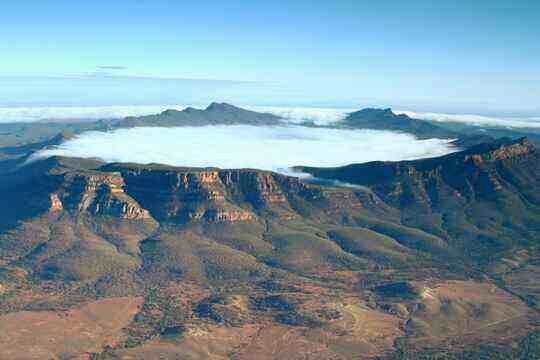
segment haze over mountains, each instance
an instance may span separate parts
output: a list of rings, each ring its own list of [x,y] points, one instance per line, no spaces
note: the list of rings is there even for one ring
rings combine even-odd
[[[320,125],[310,121],[293,124],[280,116],[243,109],[229,104],[214,103],[204,109],[166,110],[158,114],[73,124],[3,124],[0,171],[0,288],[0,358],[172,359],[421,359],[445,356],[452,359],[502,358],[531,359],[540,355],[539,326],[540,153],[533,142],[514,129],[471,131],[472,127],[446,126],[397,114],[388,109],[366,109],[350,113],[344,120]],[[294,170],[313,176],[304,179],[267,170],[298,165]],[[500,132],[512,137],[493,139]]]

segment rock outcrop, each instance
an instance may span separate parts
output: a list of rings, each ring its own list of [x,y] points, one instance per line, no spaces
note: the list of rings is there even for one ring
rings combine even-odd
[[[103,173],[92,171],[87,172],[68,172],[63,175],[63,180],[59,189],[50,195],[51,206],[49,211],[57,211],[66,210],[78,213],[88,212],[95,215],[109,215],[125,219],[147,219],[151,218],[149,212],[141,207],[136,201],[124,192],[124,183],[123,179],[119,173]]]
[[[158,219],[180,222],[195,220],[220,221],[228,221],[232,222],[254,220],[261,211],[273,212],[277,215],[290,214],[294,212],[290,205],[284,192],[293,190],[299,192],[306,189],[305,185],[300,183],[296,178],[286,177],[273,173],[255,170],[228,170],[163,167],[158,168],[123,165],[111,165],[103,169],[109,171],[119,171],[125,180],[127,192],[136,199]]]
[[[369,189],[320,186],[304,182],[298,178],[261,170],[247,169],[188,168],[157,165],[109,164],[91,160],[57,157],[36,161],[21,168],[9,185],[20,190],[16,202],[24,211],[17,211],[21,218],[37,215],[44,212],[59,214],[66,212],[75,215],[83,214],[112,216],[123,219],[139,220],[150,219],[178,224],[197,222],[257,222],[263,217],[286,219],[300,218],[311,211],[325,217],[338,219],[352,211],[364,208],[378,211],[387,206]]]
[[[436,207],[446,200],[457,201],[473,201],[478,198],[493,199],[504,191],[513,192],[517,186],[531,201],[540,204],[538,176],[540,169],[540,162],[537,149],[531,142],[524,138],[514,141],[506,139],[496,142],[474,146],[467,150],[436,158],[396,162],[374,162],[351,165],[339,168],[313,168],[303,167],[299,169],[321,178],[337,180],[370,187],[385,201],[400,208],[414,205],[429,209]]]

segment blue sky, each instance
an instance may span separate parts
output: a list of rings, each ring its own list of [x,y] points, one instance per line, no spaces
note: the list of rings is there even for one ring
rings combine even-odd
[[[237,1],[200,1],[130,0],[78,2],[74,1],[37,1],[19,0],[4,2],[0,7],[0,105],[107,105],[182,103],[205,103],[213,100],[258,105],[285,105],[350,106],[377,105],[431,111],[520,114],[540,114],[540,1],[376,1]]]

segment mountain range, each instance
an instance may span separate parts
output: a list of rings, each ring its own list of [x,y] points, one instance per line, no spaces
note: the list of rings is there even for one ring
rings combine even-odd
[[[349,114],[344,120],[340,121],[340,125],[351,128],[360,129],[372,129],[379,130],[400,131],[412,134],[422,139],[431,138],[456,138],[461,137],[459,133],[442,128],[425,120],[414,119],[404,114],[395,114],[390,108],[384,109],[367,108]]]
[[[9,123],[0,124],[0,157],[8,157],[17,154],[22,155],[32,148],[39,149],[47,142],[54,142],[55,137],[62,133],[74,135],[87,131],[109,131],[114,129],[149,126],[154,127],[206,126],[215,125],[241,125],[264,126],[291,125],[288,119],[276,115],[248,110],[225,103],[213,103],[203,110],[190,107],[180,111],[172,109],[167,110],[159,114],[108,120],[73,122],[67,121],[63,122]],[[477,144],[491,141],[501,137],[508,137],[515,139],[526,136],[536,145],[540,145],[540,134],[533,129],[516,129],[496,127],[480,127],[455,123],[443,123],[417,119],[412,118],[404,114],[397,115],[390,109],[367,108],[349,114],[343,119],[322,127],[349,129],[366,129],[396,131],[411,134],[421,139],[435,138],[446,139],[451,139],[457,147],[464,148]],[[304,123],[303,126],[318,126],[313,123]]]
[[[130,117],[123,119],[115,124],[118,127],[153,126],[163,126],[167,127],[178,126],[196,126],[219,125],[253,125],[257,126],[266,125],[278,125],[283,118],[267,113],[261,113],[244,109],[225,103],[216,103],[212,103],[204,110],[188,107],[181,111],[175,110],[166,110],[160,114],[137,117]]]
[[[32,158],[32,152],[70,139],[70,132],[36,143],[11,145],[0,162],[0,322],[0,359],[426,359],[537,358],[540,354],[539,306],[540,302],[540,152],[528,138],[476,139],[461,150],[441,157],[395,162],[373,162],[333,168],[298,167],[294,170],[311,176],[289,176],[261,170],[177,167],[159,164],[106,163],[100,160],[63,157]],[[213,104],[204,110],[167,111],[157,116],[125,119],[121,126],[172,126],[214,124],[276,125],[282,121],[273,115],[254,113],[224,104]],[[345,126],[402,131],[413,126],[419,134],[440,131],[384,110],[370,110],[350,115]],[[117,122],[99,125],[117,129]]]

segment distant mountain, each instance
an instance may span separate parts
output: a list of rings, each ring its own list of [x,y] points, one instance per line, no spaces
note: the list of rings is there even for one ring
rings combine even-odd
[[[367,108],[349,114],[346,118],[338,124],[348,128],[398,131],[412,134],[422,139],[433,138],[456,138],[461,137],[459,133],[444,129],[426,121],[412,118],[404,114],[396,115],[390,108],[385,109]]]
[[[167,110],[157,115],[152,115],[137,117],[129,117],[115,123],[116,127],[156,126],[170,127],[177,126],[194,126],[217,125],[253,125],[257,126],[266,125],[276,125],[280,123],[281,118],[277,116],[267,113],[261,113],[244,109],[225,103],[211,103],[206,109],[202,110],[189,107],[181,111],[175,110]]]
[[[438,122],[425,120],[428,122],[444,129],[461,134],[468,135],[467,138],[474,140],[474,136],[483,137],[488,137],[492,140],[505,137],[513,139],[518,139],[524,137],[526,137],[537,146],[540,146],[540,129],[536,128],[516,128],[496,126],[480,126],[462,123],[450,122]]]
[[[74,137],[74,133],[67,129],[63,129],[57,134],[45,140],[32,143],[27,143],[23,145],[14,146],[10,146],[0,147],[0,157],[6,158],[7,157],[13,157],[25,155],[31,152],[41,150],[50,147],[58,145]]]

